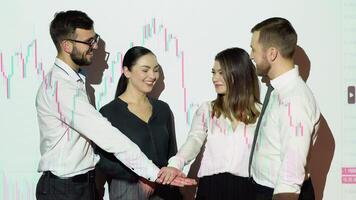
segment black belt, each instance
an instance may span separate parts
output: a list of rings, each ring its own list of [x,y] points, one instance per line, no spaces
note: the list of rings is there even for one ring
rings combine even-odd
[[[255,192],[258,193],[265,193],[273,195],[274,188],[272,188],[265,186],[259,184],[254,181],[252,177],[251,179],[250,179],[255,189]]]
[[[90,180],[94,180],[95,175],[95,171],[93,170],[91,170],[84,174],[76,175],[72,177],[59,177],[53,174],[52,172],[48,171],[43,172],[43,176],[47,177],[51,179],[63,180],[73,182],[89,182]]]
[[[272,193],[273,195],[274,189],[275,188],[272,188],[265,186],[259,184],[254,181],[252,177],[251,179],[250,179],[252,183],[254,186],[256,193]],[[304,188],[302,187],[307,187],[311,186],[312,189],[312,184],[310,176],[309,178],[308,178],[303,182],[301,190]]]

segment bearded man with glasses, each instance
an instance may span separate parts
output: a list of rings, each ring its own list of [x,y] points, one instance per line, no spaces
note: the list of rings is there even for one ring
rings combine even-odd
[[[50,34],[58,52],[53,66],[45,77],[37,92],[36,105],[40,134],[40,147],[41,157],[38,168],[42,175],[37,183],[36,198],[40,200],[51,199],[64,200],[93,200],[95,196],[94,169],[96,164],[100,157],[93,152],[92,141],[107,152],[113,153],[114,156],[135,173],[149,181],[162,182],[159,176],[160,169],[140,151],[139,147],[117,129],[90,104],[85,85],[85,77],[78,72],[81,67],[92,63],[94,52],[98,47],[99,36],[94,32],[93,22],[84,12],[78,11],[57,12],[50,25]],[[164,167],[160,170],[170,170],[176,178],[169,184],[179,186],[196,184],[195,180],[186,178],[181,171]]]

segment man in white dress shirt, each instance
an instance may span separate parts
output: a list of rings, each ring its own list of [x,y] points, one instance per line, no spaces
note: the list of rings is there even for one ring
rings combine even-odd
[[[127,137],[114,127],[90,104],[85,87],[85,77],[78,73],[80,67],[91,64],[95,51],[98,47],[99,36],[95,33],[92,20],[84,13],[80,11],[68,11],[57,13],[50,26],[50,34],[58,52],[54,65],[47,74],[38,90],[36,101],[37,114],[40,132],[40,144],[41,158],[39,164],[38,171],[43,173],[37,185],[36,192],[37,199],[94,199],[95,187],[93,170],[100,157],[94,154],[91,140],[107,152],[112,152],[117,158],[134,172],[150,181],[156,181],[179,186],[194,184],[194,180],[183,178],[184,174],[178,170],[170,168],[161,168],[170,172],[171,176],[162,180],[158,177],[160,170],[140,150],[137,145],[132,142]]]
[[[299,75],[298,70],[294,65],[293,57],[297,42],[297,35],[294,29],[288,20],[281,18],[270,18],[259,23],[252,28],[251,50],[251,58],[255,63],[258,76],[267,76],[273,89],[264,114],[261,118],[261,125],[257,130],[256,145],[252,153],[251,175],[255,183],[256,195],[256,199],[291,200],[298,199],[314,199],[314,195],[311,182],[305,170],[309,148],[313,141],[314,135],[319,123],[320,113],[312,92]]]

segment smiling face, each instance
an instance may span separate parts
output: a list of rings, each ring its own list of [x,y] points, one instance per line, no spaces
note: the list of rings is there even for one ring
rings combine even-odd
[[[215,90],[217,94],[221,94],[222,95],[226,94],[227,86],[226,88],[226,83],[224,79],[223,74],[220,63],[217,61],[215,61],[212,70],[212,81],[215,87]]]
[[[160,66],[157,61],[156,56],[150,53],[147,54],[139,58],[136,63],[132,66],[131,71],[126,67],[124,67],[124,73],[128,80],[128,86],[134,88],[140,92],[147,94],[147,93],[151,92],[156,82],[159,78],[159,72]]]
[[[89,65],[92,63],[93,57],[93,51],[98,48],[98,44],[93,42],[93,46],[86,44],[78,42],[72,41],[73,47],[72,51],[70,54],[70,56],[73,62],[79,66],[84,66]],[[84,29],[77,28],[75,32],[76,37],[74,40],[90,43],[94,40],[95,40],[96,35],[93,29],[88,30]]]

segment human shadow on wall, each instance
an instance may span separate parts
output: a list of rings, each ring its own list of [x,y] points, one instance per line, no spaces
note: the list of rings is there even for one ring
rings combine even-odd
[[[165,88],[164,78],[165,79],[164,73],[162,67],[160,67],[159,70],[159,78],[156,82],[153,89],[152,90],[148,95],[150,98],[156,99],[160,99],[159,98],[161,94]]]
[[[91,85],[97,85],[101,84],[103,78],[103,74],[106,69],[108,69],[107,58],[108,60],[109,53],[105,51],[105,42],[103,41],[101,37],[98,44],[98,50],[97,48],[94,52],[94,56],[92,62],[89,66],[82,67],[83,73],[86,77],[86,88],[89,99],[90,99],[90,103],[96,108],[95,94],[95,90],[93,86]]]
[[[301,77],[306,83],[310,73],[310,68],[311,64],[309,59],[304,50],[299,46],[297,46],[294,56],[294,64],[298,66],[298,70]],[[270,84],[270,80],[265,76],[264,75],[261,79],[261,82],[265,84],[267,88]]]
[[[299,46],[298,45],[295,51],[294,58],[294,64],[298,66],[298,70],[301,77],[306,83],[309,76],[311,67],[311,63],[309,59],[304,50]]]
[[[98,85],[102,83],[104,71],[109,68],[107,62],[109,54],[105,49],[105,42],[101,37],[98,44],[98,48],[94,51],[94,56],[92,62],[89,66],[82,67],[83,74],[85,75],[86,79],[86,88],[87,92],[90,102],[95,109],[96,107],[95,90],[93,86],[94,85]],[[105,192],[104,186],[107,180],[107,178],[104,173],[102,173],[99,169],[95,169],[95,173],[96,173],[95,177],[96,189],[96,199],[98,200],[102,200]]]
[[[307,169],[311,175],[312,180],[315,194],[315,200],[322,200],[326,182],[327,175],[330,169],[331,163],[334,155],[335,147],[335,141],[332,133],[325,118],[321,113],[319,129],[316,134],[317,136],[314,145],[311,146],[308,158],[308,164]],[[304,50],[298,45],[294,57],[294,61],[297,66],[298,64],[298,70],[302,79],[306,82],[309,77],[311,65],[310,61]],[[202,149],[196,159],[192,164],[188,173],[188,177],[195,178],[197,179],[197,174],[199,169],[204,149]],[[186,187],[182,189],[185,200],[193,200],[196,192],[196,187]],[[271,83],[267,77],[262,77],[262,82],[267,86]]]
[[[319,130],[315,133],[317,137],[314,144],[311,147],[309,152],[307,170],[309,170],[313,184],[315,196],[315,200],[322,200],[323,198],[324,191],[327,177],[335,151],[335,141],[331,130],[328,125],[327,121],[321,113],[320,118]],[[298,45],[294,56],[295,64],[298,65],[298,69],[301,77],[306,82],[308,78],[310,73],[311,63],[308,57],[303,49]]]

